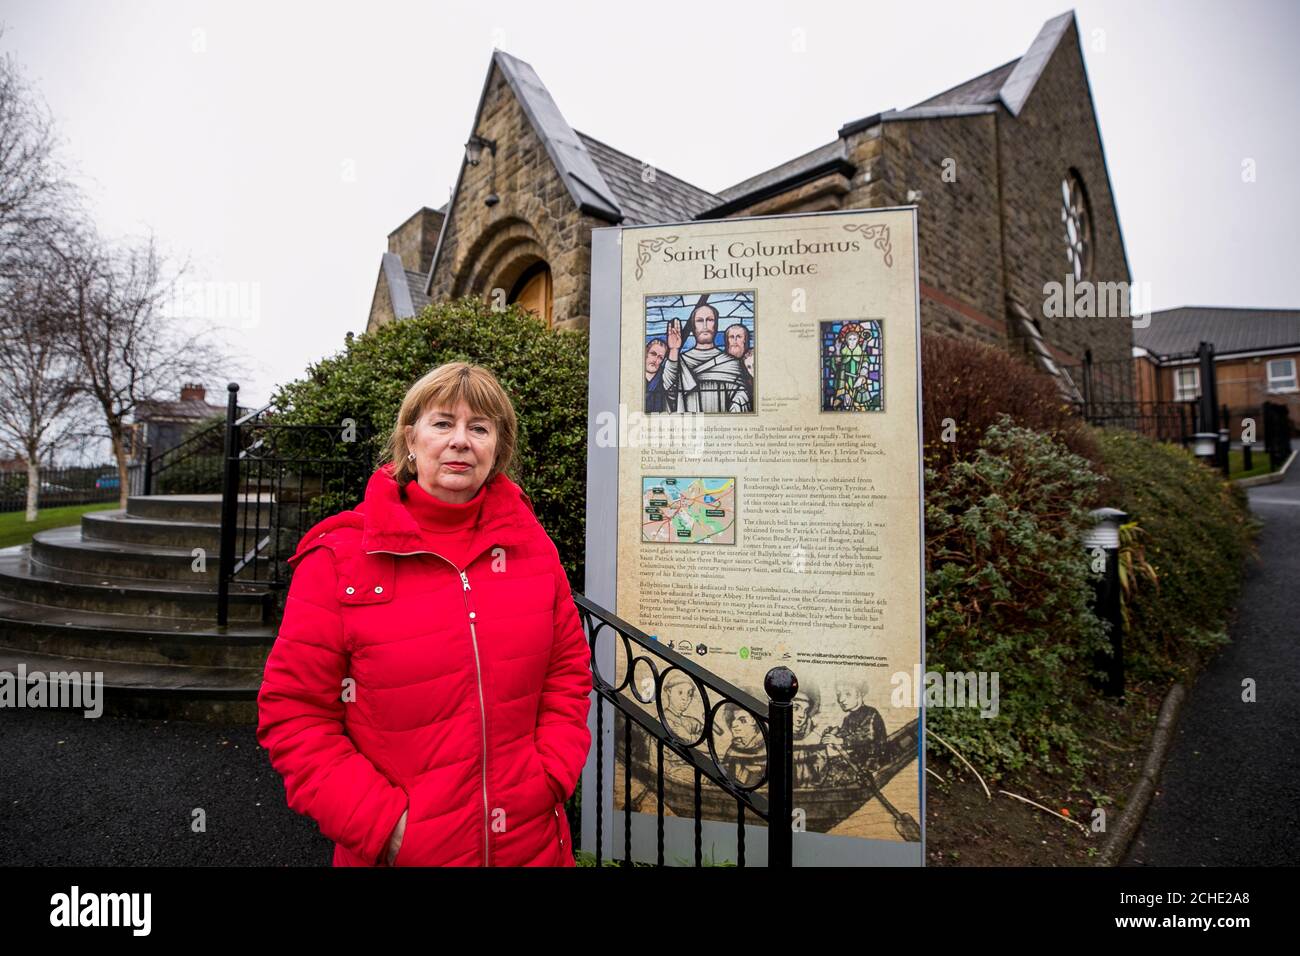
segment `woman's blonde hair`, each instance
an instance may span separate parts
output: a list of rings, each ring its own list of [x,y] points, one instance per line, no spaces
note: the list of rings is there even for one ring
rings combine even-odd
[[[494,464],[484,484],[501,472],[512,478],[517,442],[517,418],[512,402],[492,372],[483,366],[458,361],[446,363],[431,370],[414,383],[403,398],[393,431],[381,460],[394,462],[393,476],[401,487],[418,477],[416,463],[408,459],[409,450],[404,427],[415,425],[422,414],[435,406],[450,411],[463,399],[473,415],[487,416],[493,423],[497,434]]]

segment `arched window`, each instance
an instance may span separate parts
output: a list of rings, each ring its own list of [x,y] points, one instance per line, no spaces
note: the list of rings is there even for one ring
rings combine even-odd
[[[515,282],[507,300],[512,303],[517,302],[524,310],[532,312],[536,316],[548,327],[552,325],[553,317],[551,272],[546,262],[540,260],[526,269]]]
[[[1091,215],[1083,183],[1076,171],[1071,170],[1061,182],[1062,200],[1061,216],[1067,248],[1067,260],[1076,283],[1090,278],[1092,270],[1092,247],[1093,243]]]

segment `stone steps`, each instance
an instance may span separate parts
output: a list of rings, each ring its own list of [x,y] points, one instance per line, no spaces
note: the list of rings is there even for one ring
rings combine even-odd
[[[221,500],[219,495],[128,496],[127,508],[86,513],[78,526],[37,531],[30,544],[0,550],[0,669],[14,673],[21,662],[28,673],[55,670],[102,673],[106,697],[116,712],[189,719],[256,719],[255,701],[265,662],[278,630],[278,623],[263,623],[273,610],[272,595],[260,584],[238,581],[231,585],[228,625],[216,625]],[[238,508],[241,523],[266,527],[273,502],[264,494],[245,496]],[[247,571],[265,576],[266,558],[259,558]]]
[[[211,667],[262,667],[278,628],[258,623],[238,622],[221,627],[212,622],[127,614],[117,614],[58,607],[0,598],[0,646],[37,653],[138,663]]]
[[[95,674],[102,675],[103,713],[169,719],[218,720],[248,723],[256,721],[256,698],[261,680],[261,668],[200,667],[133,663],[51,654],[42,654],[0,646],[0,670],[16,675],[24,672],[28,679],[28,688],[18,688],[20,693],[30,694],[32,684],[45,684],[47,700],[52,699],[50,675],[74,672],[93,683]]]
[[[200,556],[192,549],[201,545],[181,546],[98,539],[83,535],[84,525],[46,530],[34,534],[30,553],[33,561],[47,568],[141,581],[204,582],[215,592],[220,569],[218,548],[204,548]],[[265,558],[256,558],[258,565],[264,569]]]
[[[67,609],[162,618],[173,618],[214,622],[217,615],[217,597],[213,586],[206,581],[181,581],[134,579],[115,574],[94,574],[42,565],[32,559],[27,545],[0,549],[0,598]],[[228,618],[232,621],[260,623],[264,619],[265,588],[236,582],[231,589]]]

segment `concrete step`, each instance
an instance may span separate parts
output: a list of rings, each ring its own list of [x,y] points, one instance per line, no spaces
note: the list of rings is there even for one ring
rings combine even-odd
[[[203,667],[262,668],[279,626],[248,622],[234,622],[223,627],[203,621],[128,614],[115,614],[35,604],[4,597],[0,599],[0,645],[27,652],[122,662]]]
[[[194,494],[190,495],[165,495],[129,496],[126,509],[128,516],[161,521],[174,521],[219,524],[221,516],[221,494]],[[242,524],[245,520],[244,511],[248,512],[247,522],[251,524],[260,507],[263,525],[273,498],[268,492],[256,495],[250,494],[241,495],[237,513]]]
[[[25,674],[29,685],[42,682],[47,688],[47,701],[63,679],[56,677],[52,683],[50,674],[78,673],[93,684],[101,674],[104,713],[172,719],[226,721],[249,723],[257,720],[256,696],[261,682],[262,668],[230,667],[202,667],[122,662],[95,658],[41,653],[0,645],[0,669],[14,675]]]
[[[188,549],[200,547],[211,554],[220,550],[220,523],[174,520],[161,520],[132,516],[122,509],[86,513],[81,518],[82,539]],[[263,530],[269,525],[270,512],[264,512],[261,518]],[[253,530],[254,515],[249,512],[249,531]]]
[[[96,612],[215,622],[217,613],[215,582],[145,581],[108,575],[96,575],[45,566],[32,560],[28,545],[0,549],[0,596],[28,603]],[[229,620],[259,623],[263,620],[263,604],[268,596],[264,587],[236,582],[232,585],[229,604]]]
[[[37,532],[33,537],[30,553],[34,561],[48,568],[121,578],[191,582],[203,582],[214,591],[220,570],[218,550],[214,549],[205,551],[202,570],[194,570],[196,556],[190,547],[175,547],[83,538],[80,527],[72,526]],[[259,574],[254,578],[251,567],[243,576],[251,580],[265,580],[268,559],[263,556],[256,558]]]

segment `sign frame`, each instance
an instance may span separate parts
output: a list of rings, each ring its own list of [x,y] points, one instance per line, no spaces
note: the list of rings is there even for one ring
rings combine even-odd
[[[925,674],[924,475],[918,218],[916,205],[606,227],[592,230],[591,271],[585,597],[629,621],[617,608],[620,443],[602,447],[597,441],[599,415],[621,409],[623,246],[638,231],[676,226],[696,228],[716,223],[721,229],[750,222],[897,212],[911,213],[916,382],[919,573],[919,674]],[[793,861],[795,866],[924,866],[926,861],[925,738],[926,717],[923,698],[915,701],[919,722],[917,768],[920,843],[797,831],[793,835]],[[595,847],[596,799],[602,803],[604,856],[619,859],[624,843],[624,812],[614,808],[615,708],[593,691],[588,723],[594,739],[582,775],[582,847],[590,851]],[[694,818],[664,815],[665,861],[694,858]],[[657,814],[631,811],[631,843],[633,860],[651,862],[657,858]],[[736,823],[702,819],[702,844],[719,858],[736,859]],[[745,825],[746,864],[767,864],[767,826]],[[603,673],[614,673],[614,648],[595,662]],[[605,747],[604,781],[596,780],[596,747]],[[596,707],[604,707],[603,740],[596,740]]]

